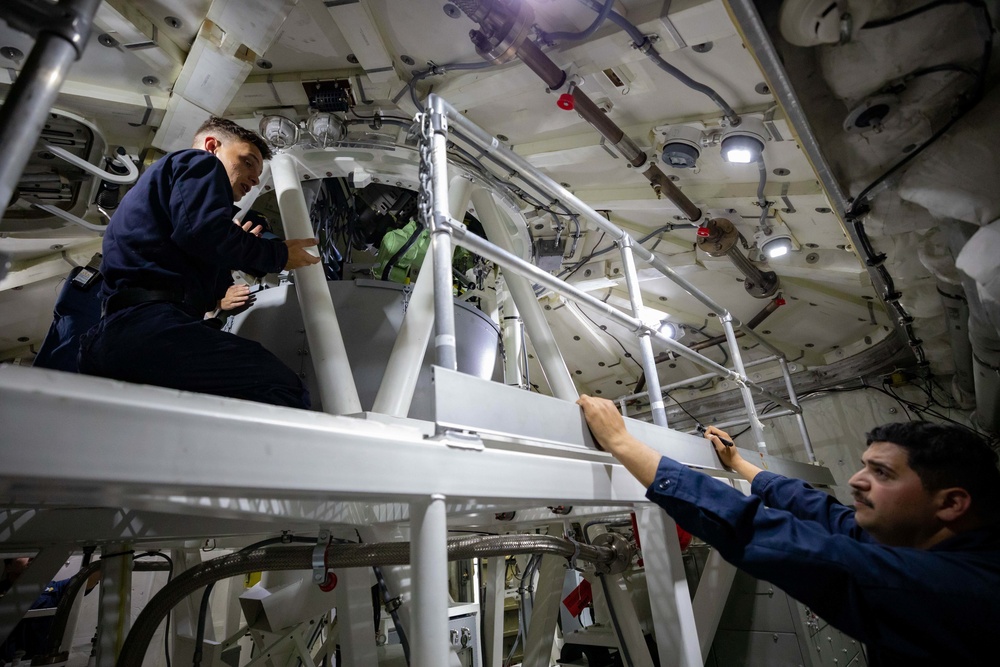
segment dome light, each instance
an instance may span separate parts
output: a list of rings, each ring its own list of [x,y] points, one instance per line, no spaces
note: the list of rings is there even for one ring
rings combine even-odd
[[[286,148],[295,144],[298,138],[298,127],[294,122],[286,117],[279,115],[269,115],[262,118],[260,122],[259,129],[260,133],[268,143],[278,149]]]
[[[764,150],[766,133],[763,122],[756,118],[744,116],[740,124],[729,128],[722,134],[721,149],[723,157],[727,162],[738,164],[747,164],[756,162]]]
[[[777,258],[788,254],[793,248],[793,244],[790,236],[784,235],[780,235],[769,239],[761,245],[761,250],[769,259]]]

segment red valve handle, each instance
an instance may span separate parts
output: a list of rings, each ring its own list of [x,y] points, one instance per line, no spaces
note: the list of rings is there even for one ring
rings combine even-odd
[[[571,93],[564,93],[559,96],[557,102],[557,106],[563,110],[572,111],[575,106],[575,101]]]
[[[700,226],[697,230],[697,236],[702,237],[708,237],[711,235],[711,231],[705,226]]]

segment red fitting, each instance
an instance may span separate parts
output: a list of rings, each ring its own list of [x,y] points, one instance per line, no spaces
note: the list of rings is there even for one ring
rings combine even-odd
[[[338,582],[337,576],[332,571],[328,571],[327,576],[324,582],[318,585],[320,589],[324,592],[330,592],[334,590]]]
[[[704,226],[700,226],[697,230],[697,236],[705,238],[710,236],[711,232],[708,227]]]
[[[775,304],[780,307],[781,306],[786,305],[786,300],[780,297],[779,297],[775,299]]]
[[[572,111],[575,106],[575,101],[571,93],[564,93],[559,96],[557,102],[557,106],[563,110]]]

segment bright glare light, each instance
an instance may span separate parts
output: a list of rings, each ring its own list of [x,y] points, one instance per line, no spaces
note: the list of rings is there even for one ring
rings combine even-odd
[[[767,253],[770,258],[776,258],[784,255],[788,253],[788,248],[783,245],[779,245],[779,246],[769,249]]]
[[[738,148],[734,149],[730,149],[726,151],[726,160],[731,163],[747,164],[751,162],[753,156],[750,150],[743,148]]]
[[[668,321],[661,321],[657,328],[658,332],[672,339],[676,339],[678,331],[676,325]]]
[[[763,244],[762,249],[769,258],[775,258],[783,256],[789,253],[792,248],[791,240],[786,236],[780,236],[770,240]]]

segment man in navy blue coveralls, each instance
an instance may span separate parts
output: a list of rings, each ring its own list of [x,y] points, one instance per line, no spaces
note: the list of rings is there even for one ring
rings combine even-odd
[[[1000,587],[1000,530],[997,523],[1000,493],[997,455],[984,440],[962,428],[922,422],[883,425],[870,432],[862,469],[850,479],[855,510],[800,481],[767,472],[742,458],[735,447],[726,447],[720,438],[731,439],[725,432],[710,426],[706,433],[723,463],[752,484],[749,497],[728,485],[667,458],[629,435],[614,402],[582,395],[579,402],[595,439],[648,488],[647,495],[687,530],[713,546],[728,561],[752,575],[779,586],[837,628],[866,643],[870,665],[996,665],[994,634],[1000,626],[1000,607],[995,600]]]
[[[233,223],[235,204],[257,184],[265,161],[272,153],[260,136],[228,120],[212,117],[196,133],[193,148],[170,153],[151,166],[122,200],[103,239],[104,317],[82,338],[80,368],[84,373],[128,381],[296,407],[309,408],[309,396],[298,376],[258,343],[218,330],[204,314],[216,308],[232,283],[231,270],[240,270],[259,275],[298,268],[320,261],[304,249],[316,245],[316,239],[262,239]]]

